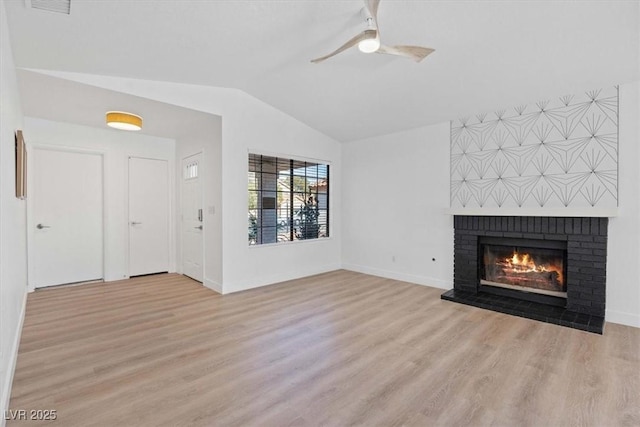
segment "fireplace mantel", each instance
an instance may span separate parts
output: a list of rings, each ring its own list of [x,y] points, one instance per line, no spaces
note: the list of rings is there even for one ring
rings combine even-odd
[[[618,216],[618,208],[599,208],[595,207],[589,208],[551,208],[547,209],[513,208],[451,208],[446,212],[451,215],[470,216],[511,216],[544,217],[607,217],[609,218]]]

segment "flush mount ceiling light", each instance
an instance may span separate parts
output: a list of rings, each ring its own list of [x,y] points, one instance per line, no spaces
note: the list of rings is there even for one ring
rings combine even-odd
[[[137,115],[125,112],[117,111],[110,111],[106,113],[106,121],[107,125],[113,128],[122,130],[137,131],[142,129],[142,117]]]
[[[69,15],[70,13],[70,6],[71,0],[25,0],[25,4],[27,8],[39,9],[44,11],[61,13]]]

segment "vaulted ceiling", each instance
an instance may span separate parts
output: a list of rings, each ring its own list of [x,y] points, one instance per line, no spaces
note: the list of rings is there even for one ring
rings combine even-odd
[[[577,91],[640,80],[640,3],[636,1],[447,1],[381,0],[379,22],[383,43],[423,45],[437,50],[419,64],[403,58],[374,54],[362,54],[355,48],[317,65],[308,61],[331,51],[364,29],[361,0],[241,0],[237,1],[195,0],[72,0],[70,15],[31,9],[28,0],[5,0],[16,65],[22,68],[45,69],[239,88],[338,140],[345,141],[407,129]]]

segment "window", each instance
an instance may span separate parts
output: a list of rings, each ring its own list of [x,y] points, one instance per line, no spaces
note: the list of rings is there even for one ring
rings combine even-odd
[[[249,153],[248,162],[248,243],[252,245],[322,238],[329,236],[329,165]]]
[[[199,162],[196,161],[189,163],[185,166],[184,175],[184,179],[188,180],[189,179],[194,179],[198,177],[198,163]]]

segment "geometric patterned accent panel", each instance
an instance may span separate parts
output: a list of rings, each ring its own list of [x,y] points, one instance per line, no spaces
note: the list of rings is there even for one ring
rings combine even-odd
[[[568,95],[535,103],[459,119],[451,122],[451,155],[450,202],[452,208],[484,208],[521,207],[533,210],[544,208],[585,208],[586,212],[591,207],[615,208],[618,204],[618,87],[590,91],[577,95]]]

